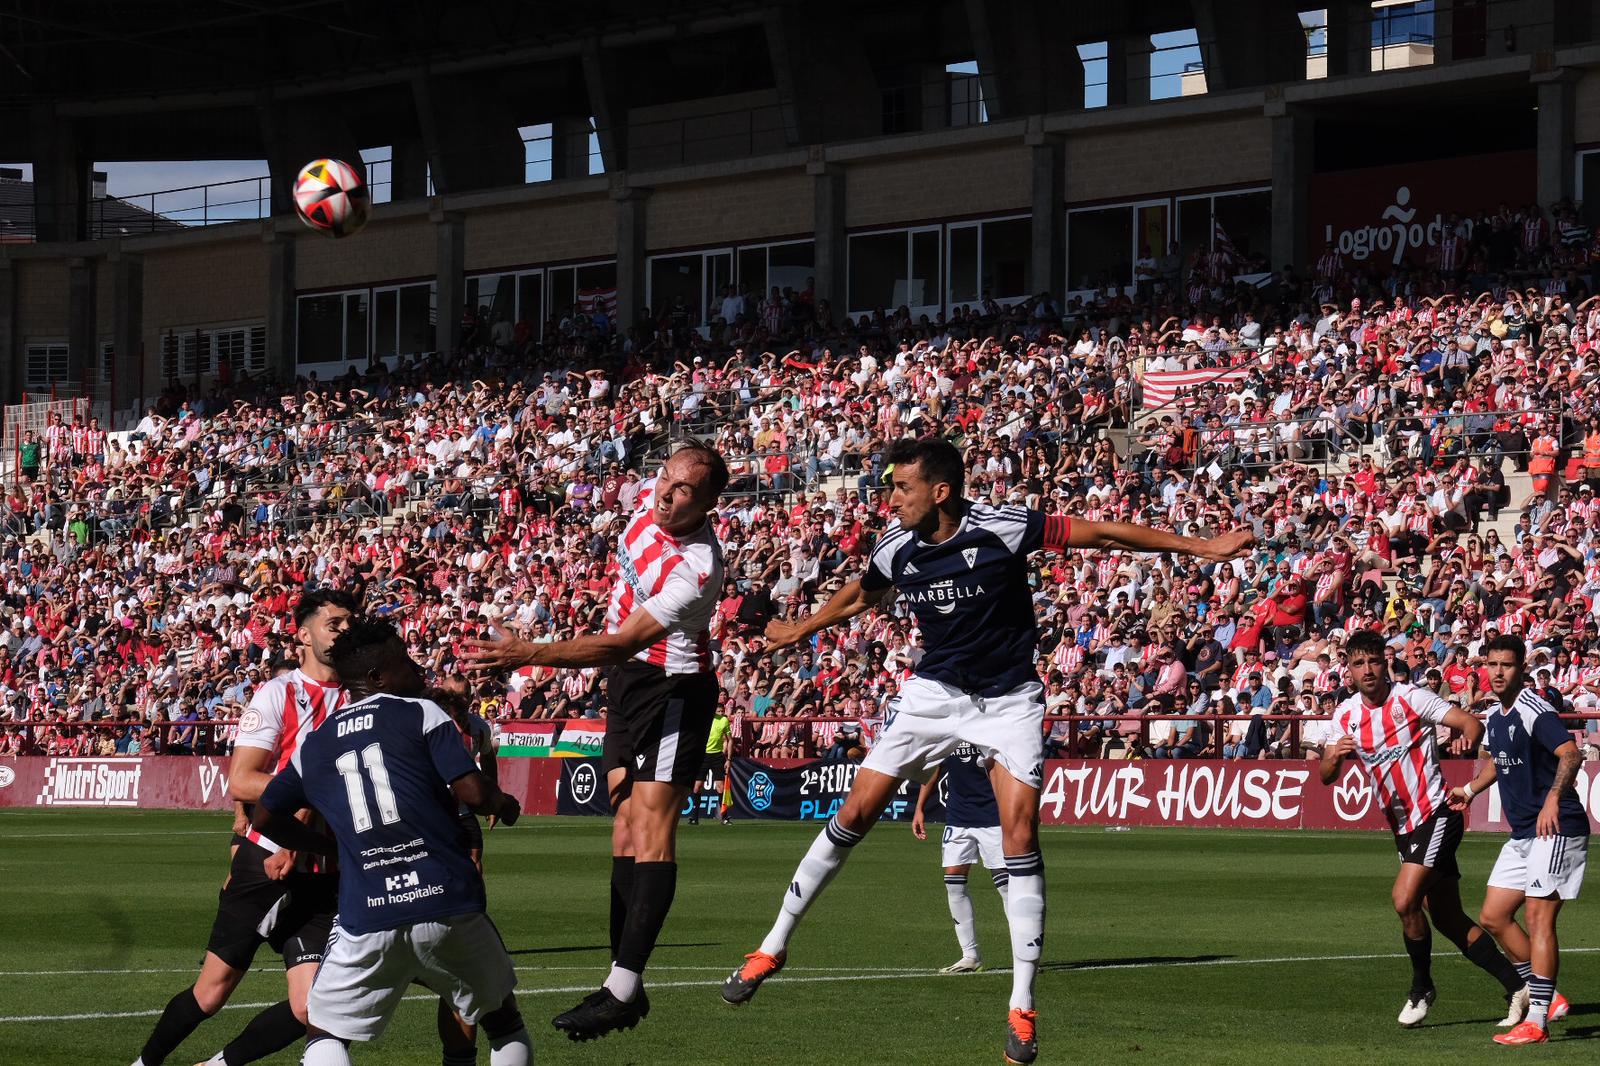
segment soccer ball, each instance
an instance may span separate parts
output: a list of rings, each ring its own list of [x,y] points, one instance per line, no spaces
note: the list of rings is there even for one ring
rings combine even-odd
[[[350,236],[360,231],[369,220],[371,209],[371,196],[359,169],[337,159],[317,159],[304,166],[296,177],[293,193],[297,214],[307,226],[326,235],[338,238]]]

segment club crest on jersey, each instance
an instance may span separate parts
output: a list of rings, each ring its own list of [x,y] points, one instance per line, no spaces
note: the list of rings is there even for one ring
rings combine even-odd
[[[1392,723],[1397,727],[1404,726],[1406,717],[1404,708],[1397,702],[1389,711]]]
[[[975,547],[962,550],[962,555],[969,570],[975,565],[975,561],[978,553],[978,548]]]

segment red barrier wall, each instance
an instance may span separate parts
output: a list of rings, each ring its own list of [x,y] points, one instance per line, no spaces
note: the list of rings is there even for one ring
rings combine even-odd
[[[228,758],[210,757],[148,756],[140,757],[94,758],[26,757],[0,761],[0,807],[64,807],[223,810],[232,807],[227,787]],[[561,759],[510,759],[499,762],[501,786],[516,797],[529,814],[555,814]]]
[[[1071,760],[1046,763],[1040,818],[1046,824],[1224,827],[1296,829],[1387,829],[1368,775],[1356,764],[1347,764],[1334,786],[1322,786],[1313,761]],[[226,758],[151,756],[128,758],[22,758],[0,761],[0,807],[62,807],[223,810],[229,807]],[[526,814],[555,814],[565,759],[509,759],[499,762],[501,786],[521,802]],[[1600,833],[1600,764],[1587,764],[1579,773],[1577,787],[1595,831]],[[1506,831],[1496,791],[1474,803],[1469,829]],[[1473,766],[1458,760],[1445,763],[1446,782],[1455,785],[1471,778]]]

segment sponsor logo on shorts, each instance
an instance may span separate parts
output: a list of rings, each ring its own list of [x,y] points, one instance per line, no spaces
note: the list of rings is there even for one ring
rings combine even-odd
[[[750,778],[747,785],[747,798],[754,810],[759,811],[765,811],[771,806],[775,797],[775,785],[769,775],[762,771],[757,771]]]
[[[1366,775],[1359,766],[1350,765],[1342,779],[1332,788],[1332,797],[1336,813],[1345,821],[1356,821],[1365,816],[1370,807],[1373,796],[1373,791]]]
[[[16,775],[14,770],[9,766],[0,766],[0,788],[8,787],[15,781]]]
[[[35,805],[85,806],[90,807],[137,807],[142,770],[141,759],[52,758],[45,772],[45,782],[35,801]]]
[[[573,799],[580,804],[588,804],[594,797],[598,788],[598,777],[591,763],[581,763],[574,769],[571,779],[570,786]]]

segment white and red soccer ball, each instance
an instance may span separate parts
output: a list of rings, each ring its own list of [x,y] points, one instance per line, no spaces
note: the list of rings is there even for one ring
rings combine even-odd
[[[359,168],[337,159],[317,159],[304,166],[295,179],[293,194],[297,214],[308,227],[332,237],[347,237],[359,232],[369,220],[371,209],[370,193]]]

